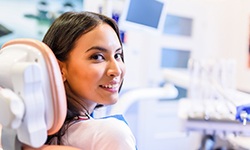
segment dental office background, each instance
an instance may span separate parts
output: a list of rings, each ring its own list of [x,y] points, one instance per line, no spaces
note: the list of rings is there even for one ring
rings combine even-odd
[[[158,87],[169,81],[164,76],[164,69],[172,69],[183,71],[179,79],[185,78],[189,58],[200,60],[213,60],[228,59],[236,61],[236,71],[235,82],[237,89],[246,92],[250,93],[250,61],[249,57],[250,9],[250,0],[145,0],[7,0],[0,0],[0,45],[14,38],[31,38],[42,40],[43,36],[54,19],[62,13],[69,10],[77,11],[88,10],[102,13],[107,15],[116,19],[120,27],[124,45],[127,72],[123,88],[122,94],[134,89],[149,87]],[[126,114],[129,123],[138,141],[138,148],[142,150],[165,150],[169,149],[180,150],[186,149],[190,150],[197,149],[200,144],[200,135],[195,133],[187,135],[186,133],[179,130],[179,123],[177,114],[178,108],[178,99],[187,96],[187,87],[175,84],[180,93],[175,99],[167,100],[152,99],[147,101],[143,100],[139,100],[130,107]]]

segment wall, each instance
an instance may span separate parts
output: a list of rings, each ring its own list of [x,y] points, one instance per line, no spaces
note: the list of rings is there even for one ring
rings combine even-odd
[[[248,57],[248,50],[249,16],[249,12],[247,12],[249,1],[239,0],[231,0],[211,1],[211,0],[203,3],[203,7],[205,7],[205,14],[203,22],[204,22],[203,28],[200,29],[200,33],[204,33],[202,35],[203,37],[201,42],[204,43],[196,48],[194,54],[197,57],[206,56],[206,58],[216,58],[233,59],[237,60],[237,87],[241,90],[246,91],[250,91],[249,81],[250,71],[247,67]]]

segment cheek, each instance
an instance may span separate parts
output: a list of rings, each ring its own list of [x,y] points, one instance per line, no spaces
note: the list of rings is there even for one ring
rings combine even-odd
[[[68,68],[67,75],[67,80],[72,80],[70,81],[75,83],[73,84],[78,84],[82,86],[87,85],[85,84],[89,85],[89,84],[91,85],[96,82],[103,76],[104,68],[103,66],[100,66],[88,64],[87,65],[83,65],[79,66],[75,65],[74,66],[72,65]]]
[[[93,72],[93,70],[79,69],[72,69],[72,68],[68,70],[67,79],[67,81],[74,92],[76,94],[84,98],[86,97],[86,92],[88,93],[90,91],[94,90],[98,79],[99,77],[97,73]]]
[[[80,65],[79,67],[76,63],[76,65],[69,65],[67,68],[67,79],[70,79],[74,77],[77,78],[80,76],[82,76],[83,72],[83,69],[79,69],[82,67]]]
[[[66,70],[66,79],[69,84],[73,87],[78,86],[76,87],[81,86],[84,84],[81,82],[85,81],[82,79],[85,79],[87,75],[86,69],[80,69],[85,67],[81,65],[80,65],[77,63],[69,63]]]

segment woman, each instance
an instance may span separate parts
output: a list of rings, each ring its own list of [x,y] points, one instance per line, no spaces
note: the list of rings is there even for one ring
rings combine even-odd
[[[54,135],[48,137],[47,144],[55,144],[72,146],[88,150],[125,150],[136,149],[134,136],[126,123],[115,118],[93,119],[90,114],[94,111],[95,108],[101,105],[108,105],[116,103],[118,99],[118,93],[121,87],[124,78],[125,68],[123,57],[123,50],[119,35],[119,30],[115,22],[111,19],[103,15],[91,12],[66,12],[56,19],[47,32],[43,40],[43,42],[51,48],[58,60],[66,91],[68,108],[67,112],[67,116],[64,124],[60,131]]]

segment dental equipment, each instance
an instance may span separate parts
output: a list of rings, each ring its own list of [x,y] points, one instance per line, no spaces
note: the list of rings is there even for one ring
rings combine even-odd
[[[205,135],[203,138],[207,138],[207,135],[211,135],[214,137],[215,135],[222,136],[226,139],[231,135],[239,137],[244,136],[249,136],[250,132],[250,125],[246,123],[250,121],[250,94],[242,92],[236,89],[234,81],[235,81],[235,68],[236,64],[231,60],[222,60],[211,63],[211,61],[204,63],[201,61],[196,61],[192,62],[188,69],[185,71],[182,70],[164,69],[165,79],[170,82],[174,84],[182,86],[188,90],[188,94],[187,98],[183,98],[179,100],[179,104],[178,113],[180,119],[180,123],[181,129],[188,132],[193,131],[198,131]],[[206,142],[206,139],[201,140]]]

